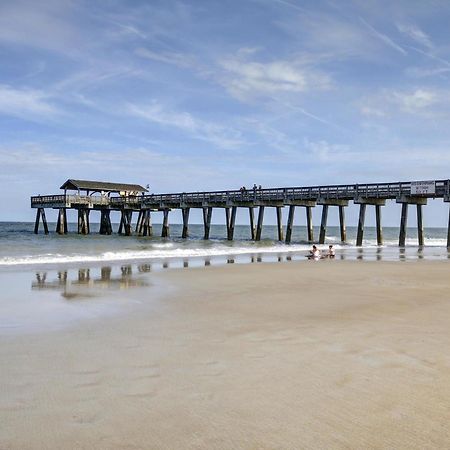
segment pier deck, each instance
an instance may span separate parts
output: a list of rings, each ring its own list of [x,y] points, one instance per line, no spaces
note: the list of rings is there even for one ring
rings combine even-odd
[[[194,208],[203,208],[205,239],[209,239],[209,231],[213,208],[224,208],[226,212],[227,238],[233,240],[234,224],[237,208],[248,208],[252,239],[260,240],[263,223],[264,209],[268,207],[277,207],[278,238],[284,240],[281,208],[288,206],[289,210],[285,241],[290,243],[295,210],[296,207],[305,207],[309,241],[314,242],[312,230],[311,208],[322,205],[322,216],[319,243],[325,243],[328,211],[329,206],[339,206],[339,212],[342,242],[346,240],[345,219],[344,209],[351,201],[360,206],[357,245],[362,245],[363,239],[366,205],[373,205],[376,209],[377,241],[382,245],[381,208],[390,199],[402,204],[399,241],[400,246],[405,246],[408,206],[415,205],[417,209],[419,246],[423,244],[422,208],[429,198],[439,198],[450,203],[450,180],[421,181],[341,185],[293,187],[202,192],[192,192],[157,194],[144,194],[147,189],[134,185],[68,180],[61,188],[65,188],[64,195],[31,196],[31,207],[37,209],[35,232],[38,233],[40,217],[44,223],[44,231],[49,232],[45,216],[45,208],[59,209],[57,232],[63,234],[67,232],[66,209],[78,209],[78,233],[89,234],[89,211],[101,211],[100,234],[112,234],[110,211],[120,211],[122,216],[118,233],[132,234],[132,216],[134,211],[139,213],[135,231],[141,235],[152,235],[152,229],[150,215],[151,211],[164,211],[162,237],[169,237],[169,226],[168,219],[170,210],[179,209],[183,211],[183,238],[188,236],[189,209]],[[258,217],[256,229],[254,225],[254,208],[258,208]],[[449,212],[448,246],[450,247],[450,210]],[[67,189],[78,190],[77,194],[68,194]]]

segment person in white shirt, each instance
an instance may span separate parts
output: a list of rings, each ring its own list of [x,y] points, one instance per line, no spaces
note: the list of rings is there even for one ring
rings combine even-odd
[[[313,244],[312,250],[311,250],[309,255],[308,256],[309,259],[320,259],[321,255],[320,256],[320,251],[315,244],[314,246]]]
[[[329,245],[328,254],[327,252],[327,257],[332,259],[335,258],[335,251],[333,247],[333,245]]]

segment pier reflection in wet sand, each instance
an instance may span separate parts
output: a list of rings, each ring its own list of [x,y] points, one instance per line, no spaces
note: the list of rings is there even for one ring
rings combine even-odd
[[[64,298],[71,299],[93,297],[95,288],[102,289],[106,289],[110,288],[117,289],[124,289],[150,285],[147,280],[133,276],[133,265],[125,265],[119,267],[119,275],[112,275],[114,269],[110,266],[105,266],[100,268],[98,276],[92,276],[91,268],[80,268],[74,272],[75,276],[71,277],[72,270],[61,270],[56,272],[56,279],[50,271],[37,271],[31,285],[31,290],[61,290],[61,294]],[[151,272],[151,264],[144,264],[134,267],[140,275]]]
[[[149,285],[149,279],[145,275],[151,272],[166,269],[174,269],[229,264],[263,263],[301,261],[306,261],[305,253],[256,253],[241,255],[225,255],[221,257],[190,258],[167,260],[162,260],[137,264],[109,265],[98,268],[84,267],[75,269],[59,270],[53,273],[49,270],[36,272],[31,286],[32,290],[61,290],[62,296],[68,299],[94,297],[94,288],[103,289],[113,288],[118,289],[128,289],[134,287]],[[375,249],[341,249],[336,252],[336,260],[365,260],[369,261],[396,260],[392,250],[379,247]],[[405,248],[396,249],[397,260],[429,259],[429,255],[422,248],[414,250]],[[450,251],[448,256],[450,260]]]

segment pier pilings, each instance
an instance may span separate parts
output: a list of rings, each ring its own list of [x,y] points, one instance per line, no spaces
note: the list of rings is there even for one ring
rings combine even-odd
[[[257,225],[255,241],[260,241],[261,239],[263,223],[264,215],[264,211],[265,207],[263,206],[259,206],[258,216]]]
[[[188,224],[189,220],[190,208],[182,208],[182,218],[183,222],[182,235],[183,240],[189,236],[189,234]]]
[[[66,208],[59,208],[58,211],[58,216],[56,228],[56,232],[61,235],[66,234],[67,232],[67,221]]]
[[[204,207],[202,208],[203,212],[204,232],[204,240],[208,240],[210,236],[210,229],[211,225],[212,213],[213,208],[211,207]]]
[[[326,233],[328,214],[328,206],[339,206],[340,217],[343,220],[340,223],[341,239],[344,235],[345,238],[345,216],[343,212],[343,208],[348,206],[348,200],[344,200],[324,198],[320,198],[316,201],[318,205],[322,205],[322,212],[320,229],[319,238],[319,244],[324,244],[326,237]]]
[[[45,213],[45,209],[43,208],[38,208],[36,214],[35,224],[34,229],[34,233],[38,235],[40,222],[42,218],[42,221],[45,235],[49,233],[48,228],[48,226]]]
[[[169,221],[169,209],[164,209],[163,212],[163,222],[162,226],[161,237],[166,238],[170,236]]]
[[[372,198],[358,197],[354,199],[354,204],[360,204],[360,210],[358,224],[356,246],[362,246],[364,234],[365,218],[366,209],[366,205],[370,205],[375,206],[376,219],[376,223],[377,245],[382,245],[383,239],[382,231],[381,212],[381,207],[385,206],[386,200],[382,198]]]
[[[422,206],[427,204],[427,199],[422,197],[406,196],[399,196],[396,200],[396,202],[402,205],[401,214],[400,228],[399,235],[399,246],[404,247],[406,243],[407,232],[408,212],[408,205],[417,205],[417,213],[418,233],[419,245],[423,245],[423,234],[422,211]]]

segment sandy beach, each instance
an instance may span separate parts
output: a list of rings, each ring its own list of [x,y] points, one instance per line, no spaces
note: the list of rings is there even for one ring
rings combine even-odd
[[[171,289],[153,302],[145,285],[122,294],[136,303],[121,314],[81,321],[58,330],[3,336],[1,342],[0,449],[42,449],[413,449],[447,448],[450,441],[450,352],[450,285],[447,261],[385,262],[321,261],[308,263],[254,264],[174,270],[147,275]]]

